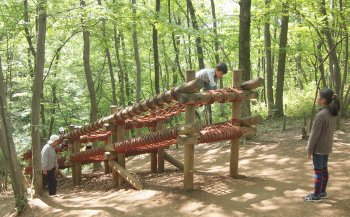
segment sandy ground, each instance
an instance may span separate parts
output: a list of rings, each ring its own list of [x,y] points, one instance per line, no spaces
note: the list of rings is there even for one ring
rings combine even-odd
[[[30,207],[23,216],[165,216],[250,216],[328,216],[350,216],[350,123],[345,126],[346,132],[340,130],[336,134],[334,150],[329,162],[330,178],[328,189],[329,198],[319,203],[305,202],[300,198],[313,190],[313,184],[312,163],[306,160],[305,146],[306,141],[300,139],[300,128],[289,129],[281,134],[279,125],[271,130],[266,127],[262,126],[257,137],[240,146],[240,179],[232,179],[228,177],[229,153],[229,143],[203,144],[196,146],[195,161],[195,185],[193,192],[185,192],[182,188],[183,175],[172,166],[166,163],[167,172],[158,174],[149,173],[150,160],[147,155],[139,156],[127,159],[127,168],[136,174],[144,185],[146,190],[136,191],[127,186],[120,189],[113,189],[110,180],[110,176],[99,173],[84,175],[82,185],[78,187],[71,186],[72,180],[68,178],[59,180],[58,195],[54,197],[47,196],[29,201]],[[0,198],[0,216],[10,216],[12,200],[9,195],[2,194]],[[182,161],[183,149],[166,151]]]

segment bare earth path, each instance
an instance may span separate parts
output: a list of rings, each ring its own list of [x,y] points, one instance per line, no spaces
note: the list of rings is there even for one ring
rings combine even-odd
[[[176,216],[280,216],[286,217],[291,216],[350,216],[350,124],[345,127],[347,132],[339,131],[336,134],[334,151],[331,155],[329,164],[330,178],[328,190],[329,198],[319,203],[305,202],[300,198],[313,190],[312,163],[306,160],[305,146],[306,141],[301,140],[299,130],[290,129],[283,133],[276,129],[268,132],[261,130],[254,141],[247,141],[240,149],[240,173],[242,177],[236,180],[227,177],[228,172],[229,144],[223,143],[200,145],[196,146],[195,163],[195,190],[189,193],[182,190],[182,174],[174,169],[171,165],[166,164],[167,172],[159,174],[152,174],[148,172],[150,165],[148,156],[138,156],[127,160],[127,166],[130,170],[135,171],[145,186],[145,190],[137,191],[129,188],[114,190],[111,185],[110,176],[99,174],[85,175],[81,187],[73,187],[70,178],[59,180],[58,196],[32,200],[29,202],[31,209],[27,210],[24,216],[163,216],[171,217]],[[183,156],[182,148],[178,150],[167,150],[170,154],[182,160]],[[3,209],[4,196],[0,196],[0,208]],[[7,214],[0,211],[0,216]]]

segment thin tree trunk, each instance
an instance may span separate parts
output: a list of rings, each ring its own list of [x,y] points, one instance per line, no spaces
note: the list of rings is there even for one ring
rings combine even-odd
[[[159,15],[160,9],[160,0],[156,0],[156,4],[155,13],[156,13],[155,20],[156,20],[154,24],[153,25],[153,47],[154,61],[155,79],[155,93],[158,94],[160,93],[160,65],[159,60],[158,41],[158,32],[156,24],[158,23],[157,19]]]
[[[30,21],[29,21],[28,4],[28,0],[23,0],[23,4],[24,8],[23,13],[24,11],[24,21],[25,23],[24,28],[26,39],[28,43],[30,52],[33,55],[34,59],[37,55],[32,41],[32,36],[28,27]]]
[[[192,62],[192,58],[191,43],[191,36],[192,35],[188,34],[188,47],[187,45],[188,49],[188,64],[187,62],[189,69],[193,69]],[[189,8],[187,7],[186,19],[187,23],[187,27],[190,28],[190,21]]]
[[[113,105],[117,105],[118,104],[117,100],[116,87],[116,83],[114,75],[113,65],[112,62],[109,48],[107,47],[105,50],[108,63],[109,70],[111,81],[112,97],[112,103]],[[126,105],[122,106],[125,107],[125,106]]]
[[[325,25],[324,33],[327,39],[328,46],[330,50],[330,58],[332,62],[333,67],[334,79],[334,83],[335,93],[339,95],[340,97],[341,85],[341,70],[338,57],[337,54],[337,49],[333,47],[335,46],[334,42],[329,25],[327,17],[327,13],[325,4],[325,0],[321,0],[320,5],[320,10],[321,14],[325,17],[323,21]]]
[[[123,107],[127,106],[126,105],[125,94],[125,81],[124,72],[120,57],[120,51],[119,53],[120,45],[119,47],[120,42],[120,38],[117,33],[117,29],[115,25],[114,28],[114,39],[116,55],[118,68],[119,68],[119,74],[120,88],[121,100],[120,100]]]
[[[318,69],[320,72],[321,80],[322,84],[322,88],[327,87],[326,76],[325,78],[324,62],[322,56],[322,49],[321,51],[322,46],[322,42],[319,42],[317,46],[317,59],[319,63],[318,65]]]
[[[141,98],[141,66],[140,61],[138,44],[137,31],[137,27],[135,22],[134,21],[132,25],[133,27],[133,31],[132,36],[133,42],[134,52],[136,67],[136,102],[140,102]],[[132,0],[133,13],[135,17],[136,15],[136,0]]]
[[[97,115],[98,111],[96,93],[94,86],[94,84],[90,63],[90,32],[87,25],[84,17],[81,18],[81,19],[83,31],[83,37],[84,45],[83,54],[84,70],[87,82],[88,89],[90,98],[90,122],[93,122],[97,120]],[[84,0],[80,0],[80,4],[84,9],[86,6],[86,4]]]
[[[214,38],[214,55],[216,63],[218,63],[220,62],[219,53],[219,45],[217,29],[217,25],[216,12],[214,0],[211,0],[211,7],[213,23],[213,32],[215,37]]]
[[[276,102],[275,106],[276,110],[275,115],[281,117],[284,115],[283,101],[284,81],[285,70],[286,58],[286,52],[288,36],[287,34],[288,32],[288,28],[289,16],[288,7],[287,3],[281,3],[283,4],[282,19],[280,37],[279,49],[278,68],[277,76],[276,95]]]
[[[204,59],[203,49],[202,45],[202,41],[200,36],[197,36],[195,41],[196,41],[197,54],[198,58],[199,69],[203,69],[205,68]],[[185,0],[187,1],[187,5],[191,19],[193,28],[198,31],[199,29],[197,22],[196,16],[195,14],[195,10],[192,3],[192,0]]]
[[[2,69],[1,56],[0,59],[0,147],[4,157],[6,164],[3,164],[5,171],[6,169],[6,165],[9,169],[12,183],[12,187],[14,192],[15,198],[15,202],[18,212],[21,213],[26,205],[26,191],[24,185],[24,178],[19,163],[17,159],[17,155],[15,146],[12,135],[11,129],[12,129],[10,120],[9,115],[7,110],[6,93],[5,89],[4,78]],[[7,175],[5,172],[5,189],[7,189],[6,180]],[[38,6],[41,6],[40,2]],[[38,49],[38,54],[40,50],[42,50]]]
[[[108,44],[108,40],[106,36],[106,25],[105,20],[103,20],[102,29],[103,38],[105,43],[105,51],[107,59],[109,70],[111,82],[112,96],[112,103],[113,105],[117,105],[118,104],[117,100],[116,91],[116,83],[114,75],[113,65],[112,63],[111,56]],[[101,6],[102,5],[101,0],[97,0],[98,4],[99,5]]]
[[[241,78],[245,81],[250,80],[251,74],[250,48],[250,30],[251,8],[251,0],[247,0],[245,1],[240,1],[240,13],[239,18],[240,22],[239,33],[239,69],[242,69],[244,72]],[[242,117],[245,117],[250,116],[251,112],[250,111],[250,101],[246,101],[241,104]]]
[[[52,93],[51,112],[51,116],[49,126],[49,130],[48,135],[52,135],[53,133],[55,119],[56,111],[56,106],[58,101],[57,98],[57,85],[55,82],[52,87]],[[56,65],[56,69],[58,69],[58,66],[60,54],[59,51],[56,56],[56,60],[55,65]],[[53,76],[56,78],[56,74],[55,72]]]
[[[131,103],[133,98],[134,89],[131,89],[130,86],[129,77],[128,73],[124,73],[124,69],[123,72],[123,73],[125,80],[125,86],[126,100],[128,105],[129,105],[133,104]],[[128,67],[126,59],[127,59],[127,51],[125,43],[125,38],[123,33],[121,31],[119,34],[121,44],[122,52],[122,67],[125,69],[129,68]]]
[[[32,89],[33,93],[32,100],[32,120],[31,124],[32,150],[32,155],[34,174],[34,186],[36,195],[43,195],[42,184],[41,154],[40,155],[41,149],[40,126],[40,103],[41,96],[43,89],[43,76],[45,60],[45,51],[46,29],[46,21],[47,17],[46,12],[46,8],[47,0],[39,0],[38,3],[38,29],[37,44],[36,55],[35,72],[34,81]]]
[[[179,39],[176,39],[174,31],[172,31],[172,41],[175,54],[175,62],[179,73],[183,81],[185,80],[185,78],[182,72],[179,57]],[[171,14],[171,7],[170,0],[168,0],[168,19],[170,24],[172,23]],[[177,77],[176,73],[174,73],[173,77],[173,85],[175,82],[175,86],[177,83]],[[181,25],[180,21],[177,25]]]
[[[81,21],[83,32],[83,40],[84,44],[83,49],[83,56],[84,70],[88,88],[90,101],[90,122],[95,122],[97,119],[98,110],[98,106],[95,87],[94,88],[94,83],[90,62],[90,32],[88,29],[88,27],[84,17],[81,17]],[[80,0],[80,4],[83,9],[87,6],[86,5],[85,0]],[[94,170],[98,170],[101,166],[99,163],[94,163]],[[96,143],[94,143],[93,146],[96,146]]]

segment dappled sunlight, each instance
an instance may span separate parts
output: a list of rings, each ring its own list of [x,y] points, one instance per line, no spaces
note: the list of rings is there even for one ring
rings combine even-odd
[[[55,197],[46,197],[41,200],[37,199],[31,202],[35,212],[45,215],[66,216],[186,216],[217,216],[221,217],[238,216],[314,216],[314,209],[319,210],[318,216],[345,216],[350,210],[350,184],[349,180],[350,162],[348,155],[350,147],[346,142],[350,140],[349,135],[340,134],[330,158],[329,166],[330,170],[330,177],[328,189],[330,198],[320,203],[304,203],[302,197],[313,191],[313,166],[311,161],[306,159],[306,140],[302,140],[293,131],[285,134],[259,135],[253,140],[246,140],[245,145],[241,144],[239,168],[240,178],[234,179],[229,177],[230,142],[195,145],[195,152],[194,191],[188,192],[183,189],[183,173],[173,166],[166,162],[165,165],[166,171],[161,173],[150,173],[150,158],[149,154],[126,158],[127,169],[140,180],[145,190],[136,191],[126,184],[115,190],[110,181],[112,175],[96,174],[84,174],[81,185],[77,187],[72,186],[70,177],[59,181],[59,195]],[[176,149],[172,147],[165,152],[182,162],[184,157],[183,147]]]
[[[245,202],[252,199],[256,198],[257,196],[256,194],[246,193],[238,197],[233,197],[231,200],[239,202]]]

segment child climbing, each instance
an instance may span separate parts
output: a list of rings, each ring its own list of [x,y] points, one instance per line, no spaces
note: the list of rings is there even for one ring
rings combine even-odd
[[[217,89],[217,85],[218,79],[222,78],[226,73],[227,73],[228,69],[227,65],[225,63],[221,62],[220,64],[219,62],[215,68],[216,69],[201,69],[200,71],[196,72],[196,78],[199,78],[205,81],[204,85],[204,89],[207,90],[212,90]]]
[[[314,123],[312,127],[307,147],[307,153],[308,159],[313,161],[314,171],[314,192],[302,198],[306,201],[310,201],[317,202],[328,197],[326,191],[329,176],[328,173],[328,155],[332,152],[333,142],[333,136],[336,124],[336,117],[338,114],[340,106],[337,96],[332,89],[326,88],[321,90],[317,99],[317,103],[322,107],[316,115]]]

